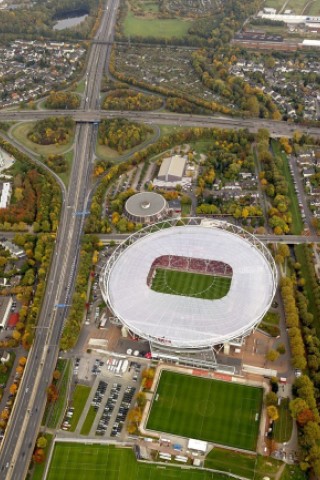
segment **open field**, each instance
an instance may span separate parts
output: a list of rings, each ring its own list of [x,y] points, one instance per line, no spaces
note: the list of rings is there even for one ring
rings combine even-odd
[[[167,464],[157,465],[137,462],[133,452],[130,448],[117,448],[113,446],[75,444],[69,443],[57,443],[55,447],[48,475],[46,480],[160,480],[227,480],[229,478],[227,475],[196,470],[182,469],[178,467],[168,466]]]
[[[205,462],[205,467],[207,468],[230,472],[230,473],[248,478],[253,478],[255,466],[256,466],[256,455],[250,455],[242,454],[238,452],[231,451],[218,448],[214,448],[207,456]]]
[[[290,440],[292,433],[293,426],[293,422],[292,418],[290,414],[289,405],[289,399],[283,399],[278,409],[279,413],[279,419],[275,422],[274,435],[275,440],[282,443]]]
[[[75,409],[72,418],[70,422],[71,424],[70,431],[75,431],[76,428],[81,415],[86,403],[91,390],[91,388],[85,385],[77,385],[74,392],[73,397],[72,407]]]
[[[227,294],[230,288],[231,281],[231,277],[224,277],[188,272],[157,268],[155,276],[152,281],[152,289],[158,292],[174,295],[179,295],[213,300],[222,298]]]
[[[284,0],[266,0],[265,4],[264,2],[264,7],[272,8],[276,9],[278,14],[284,7],[284,10],[292,10],[292,13],[298,15],[302,14],[302,13],[309,2],[308,0],[290,0],[287,2]],[[313,3],[317,4],[319,0],[317,0]],[[305,14],[311,14],[308,10]]]
[[[305,6],[310,2],[307,0],[289,0],[286,6],[286,9],[292,10],[293,13],[299,15],[303,13]]]
[[[255,419],[258,413],[259,420],[263,393],[262,389],[233,383],[207,379],[199,377],[194,377],[169,371],[162,371],[158,386],[152,405],[147,424],[147,429],[174,434],[190,438],[194,438],[229,446],[255,451],[260,421]]]
[[[266,0],[263,6],[269,8],[275,8],[279,13],[279,11],[283,6],[286,3],[285,0]]]
[[[301,471],[298,465],[286,465],[282,475],[281,474],[280,480],[306,480],[307,478],[305,473]]]
[[[320,14],[320,0],[316,0],[312,2],[311,2],[307,8],[305,12],[305,14],[307,14],[313,16],[319,16]]]
[[[191,22],[177,19],[149,19],[137,17],[132,14],[129,10],[123,25],[124,34],[127,36],[155,37],[162,38],[171,38],[173,37],[180,38],[187,35]]]
[[[90,405],[87,415],[83,423],[80,433],[82,435],[89,435],[91,429],[94,421],[96,417],[96,412],[93,406]]]
[[[12,134],[15,139],[26,147],[31,150],[37,154],[47,155],[54,154],[58,154],[65,153],[72,145],[74,140],[74,136],[72,135],[69,142],[64,145],[43,145],[37,144],[28,139],[27,135],[32,129],[34,123],[30,122],[26,123],[20,123],[13,127]]]

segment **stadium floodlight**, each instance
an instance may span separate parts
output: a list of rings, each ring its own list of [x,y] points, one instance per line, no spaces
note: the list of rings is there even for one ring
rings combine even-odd
[[[239,227],[223,221],[210,221],[197,218],[179,220],[173,219],[149,226],[132,235],[118,246],[110,258],[100,277],[100,283],[103,297],[113,313],[129,331],[160,346],[186,349],[205,348],[224,343],[236,338],[248,335],[261,320],[270,307],[277,288],[277,270],[271,254],[265,245],[253,235]],[[223,262],[232,268],[232,277],[229,291],[224,297],[215,300],[163,293],[151,289],[147,282],[151,267],[155,260],[166,255]]]

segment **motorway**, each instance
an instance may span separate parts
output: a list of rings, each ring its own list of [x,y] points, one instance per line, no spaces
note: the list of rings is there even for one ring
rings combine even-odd
[[[305,132],[315,137],[320,137],[320,128],[297,124],[256,118],[252,119],[244,119],[235,117],[211,116],[174,113],[169,113],[164,111],[148,112],[116,111],[104,111],[98,109],[99,86],[87,80],[86,87],[86,94],[84,95],[85,107],[78,110],[68,110],[68,114],[77,122],[87,122],[91,123],[98,122],[102,119],[123,117],[133,121],[137,121],[159,125],[169,125],[191,127],[195,126],[212,128],[241,129],[245,128],[252,132],[256,132],[261,128],[267,128],[271,136],[276,137],[286,136],[291,137],[296,130]],[[37,120],[51,116],[65,116],[67,112],[63,110],[37,111],[25,111],[21,110],[16,112],[10,111],[2,111],[0,116],[2,121],[32,121]],[[87,99],[90,88],[94,88],[95,92],[97,92],[96,101],[91,103],[89,109]],[[96,64],[90,62],[90,68],[97,68],[102,69],[104,65]],[[94,44],[92,49],[101,48],[112,48],[109,46],[105,46]],[[89,65],[88,63],[87,75],[89,71]]]
[[[0,480],[23,480],[26,476],[46,403],[46,390],[51,379],[58,355],[60,337],[72,298],[79,257],[80,242],[83,229],[84,216],[75,213],[83,212],[87,209],[97,130],[97,126],[90,123],[77,124],[75,136],[75,155],[67,193],[63,195],[63,205],[50,272],[47,278],[47,285],[42,307],[35,333],[35,339],[28,356],[28,360],[2,444],[0,459]],[[109,55],[110,44],[93,44],[89,55],[86,79],[86,89],[82,107],[84,110],[95,108],[99,102],[100,86],[105,62]],[[95,38],[112,40],[119,0],[114,0],[112,8],[104,10],[100,25]]]

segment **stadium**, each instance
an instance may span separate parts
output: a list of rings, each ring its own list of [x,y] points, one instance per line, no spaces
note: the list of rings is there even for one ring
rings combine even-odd
[[[103,297],[112,313],[133,335],[149,341],[151,350],[166,350],[167,354],[212,348],[247,336],[258,324],[271,305],[277,286],[277,272],[274,261],[267,247],[254,236],[241,228],[223,221],[210,221],[197,218],[191,218],[183,220],[173,219],[146,227],[128,238],[117,247],[111,256],[100,278],[100,284]]]

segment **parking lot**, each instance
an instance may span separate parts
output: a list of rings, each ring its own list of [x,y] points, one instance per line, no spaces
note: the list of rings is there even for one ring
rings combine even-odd
[[[92,387],[89,397],[78,424],[76,431],[79,432],[91,405],[96,412],[96,415],[89,434],[89,437],[103,436],[105,438],[116,438],[120,440],[124,439],[126,435],[126,430],[125,426],[129,409],[133,406],[135,395],[139,390],[141,379],[141,375],[144,365],[140,360],[132,361],[125,358],[110,356],[104,356],[97,358],[89,356],[80,359],[75,359],[74,374],[76,382],[88,384]]]

